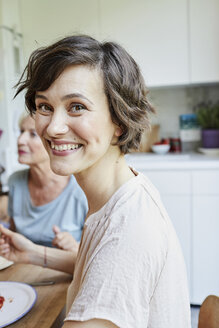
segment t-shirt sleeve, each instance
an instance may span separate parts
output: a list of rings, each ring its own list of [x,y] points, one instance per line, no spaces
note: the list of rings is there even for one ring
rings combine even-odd
[[[14,185],[14,175],[13,175],[9,177],[8,184],[9,189],[8,206],[8,214],[10,218],[13,218],[14,214],[13,216],[13,201]]]
[[[141,233],[136,233],[132,235],[128,234],[120,235],[112,232],[103,238],[88,262],[83,274],[79,291],[65,320],[85,321],[96,318],[108,320],[112,322],[119,327],[124,328],[142,327],[142,322],[147,323],[149,315],[149,303],[165,262],[166,245],[162,244],[162,238],[157,238],[153,235],[141,236]]]
[[[14,219],[15,213],[19,207],[23,205],[21,205],[21,200],[23,199],[24,195],[24,187],[28,172],[28,170],[22,170],[14,172],[9,178],[8,181],[9,192],[8,205],[8,215],[12,218]]]

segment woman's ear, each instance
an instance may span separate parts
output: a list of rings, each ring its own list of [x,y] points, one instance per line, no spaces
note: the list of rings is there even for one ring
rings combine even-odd
[[[121,127],[117,126],[116,127],[115,132],[115,136],[118,137],[120,137],[123,133],[123,129]]]
[[[118,139],[123,133],[123,131],[122,127],[121,127],[117,125],[115,125],[114,136],[113,134],[112,143],[110,144],[115,145],[117,145]]]

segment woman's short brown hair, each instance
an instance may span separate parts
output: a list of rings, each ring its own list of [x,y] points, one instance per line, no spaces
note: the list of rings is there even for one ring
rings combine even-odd
[[[149,121],[148,114],[154,111],[147,99],[147,92],[145,84],[139,68],[135,61],[126,51],[123,47],[113,42],[100,42],[89,36],[83,35],[77,35],[64,38],[49,46],[37,49],[31,55],[27,65],[17,85],[17,91],[15,96],[23,90],[26,89],[25,99],[26,105],[32,115],[36,110],[35,103],[35,95],[37,91],[46,91],[65,69],[71,65],[87,65],[91,67],[99,69],[103,77],[105,92],[107,97],[112,120],[115,123],[120,126],[123,132],[117,143],[124,154],[134,150],[138,149],[140,142],[143,130],[149,128]]]

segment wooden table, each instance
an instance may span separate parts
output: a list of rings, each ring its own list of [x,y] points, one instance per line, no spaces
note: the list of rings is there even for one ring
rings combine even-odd
[[[0,271],[0,281],[12,281],[29,283],[34,282],[38,282],[46,280],[50,280],[55,281],[55,284],[46,286],[39,286],[35,287],[37,294],[37,300],[33,308],[22,318],[16,322],[10,325],[10,328],[44,328],[55,327],[57,322],[59,321],[59,317],[65,305],[66,301],[66,295],[67,289],[72,280],[72,276],[61,272],[32,265],[26,264],[14,264],[7,268]]]

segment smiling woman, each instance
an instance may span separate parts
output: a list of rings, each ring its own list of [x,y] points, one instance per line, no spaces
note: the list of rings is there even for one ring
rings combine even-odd
[[[70,256],[68,252],[59,250],[47,250],[46,263],[51,268],[70,272],[74,269],[74,278],[67,294],[67,312],[63,328],[79,327],[164,328],[190,328],[190,310],[185,266],[178,240],[170,220],[163,206],[158,192],[147,178],[127,165],[124,155],[134,149],[138,149],[143,131],[149,127],[149,114],[154,111],[147,99],[147,91],[139,67],[131,56],[118,44],[111,42],[102,43],[88,36],[69,36],[50,46],[36,50],[31,56],[26,69],[18,84],[18,93],[26,88],[26,104],[29,110],[35,117],[37,131],[49,155],[52,169],[55,173],[62,175],[74,174],[79,184],[87,197],[89,208],[77,257]],[[27,242],[1,228],[3,235],[10,238],[10,242],[0,239],[0,251],[9,258],[34,264],[43,265],[45,258],[43,249]]]
[[[97,69],[91,69],[86,66],[78,65],[77,66],[66,68],[51,86],[47,90],[36,93],[36,128],[38,133],[41,137],[50,157],[51,162],[51,166],[54,172],[64,175],[72,173],[76,174],[85,170],[93,169],[93,164],[100,159],[104,160],[105,155],[112,146],[111,145],[113,138],[120,135],[122,130],[112,122],[110,113],[108,108],[107,99],[104,91],[102,79]],[[77,96],[71,92],[77,90]],[[65,160],[63,164],[63,156],[65,156]]]

